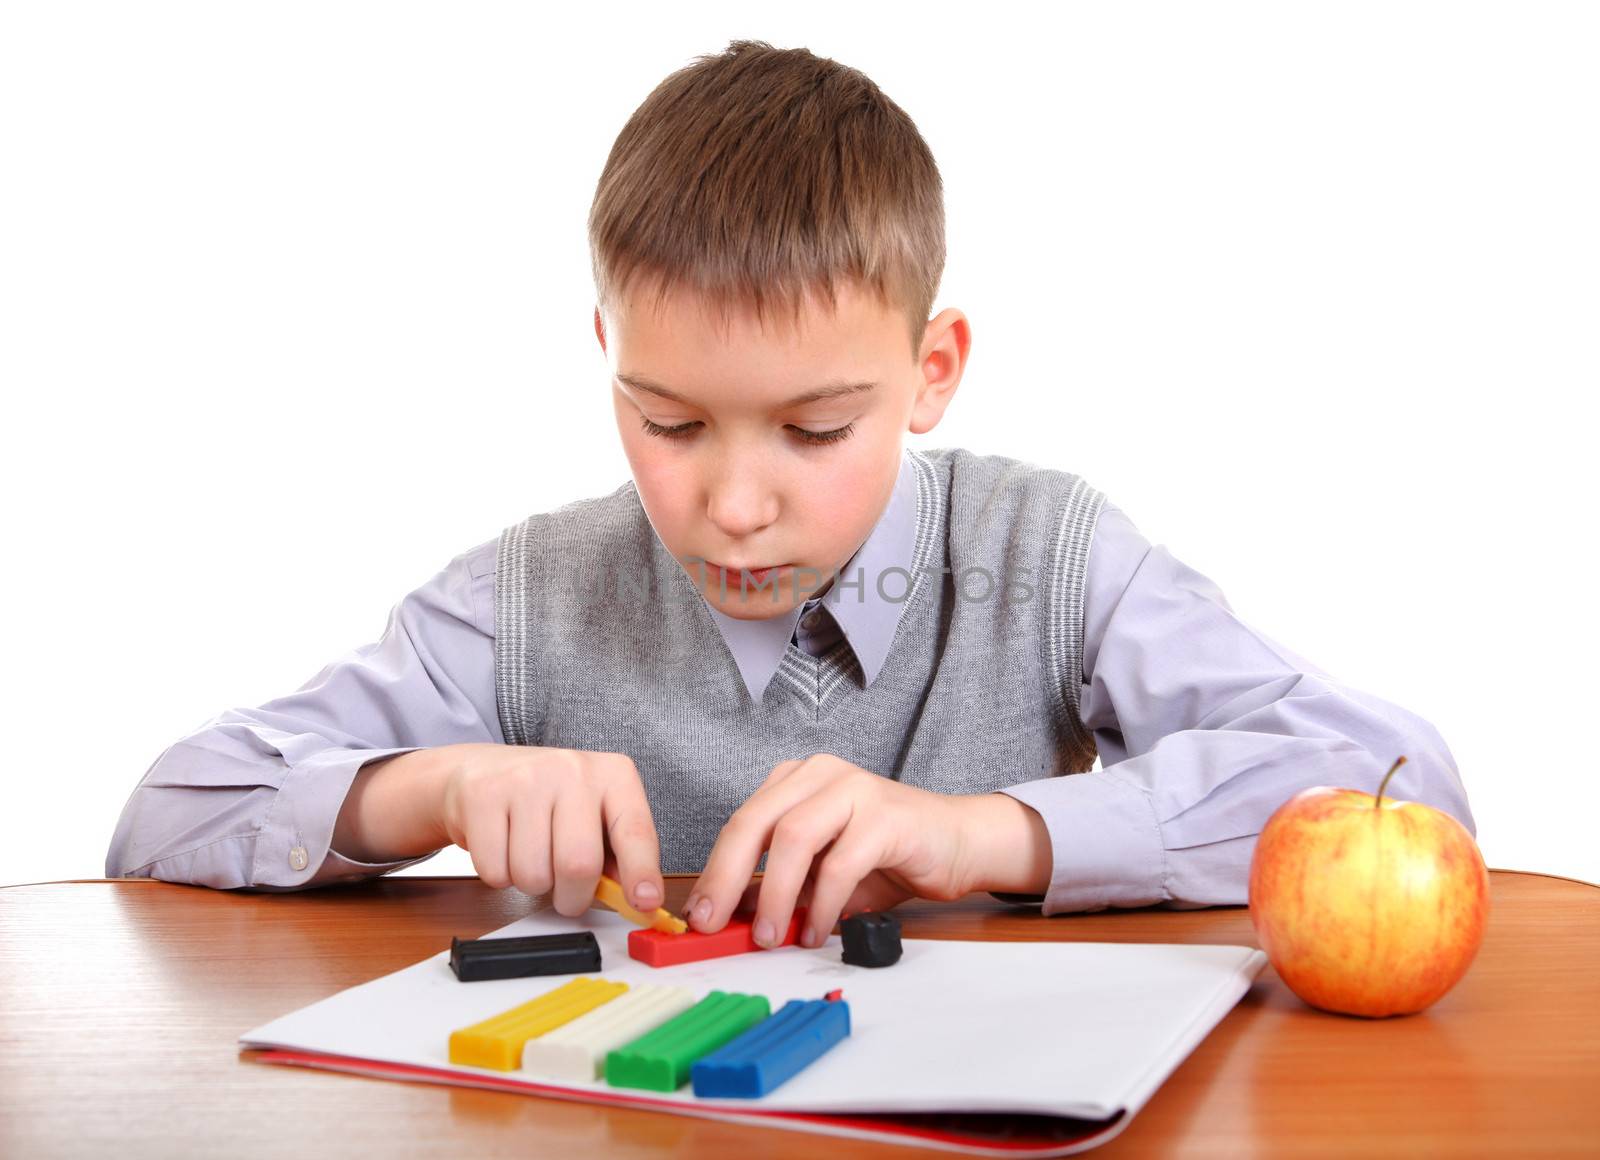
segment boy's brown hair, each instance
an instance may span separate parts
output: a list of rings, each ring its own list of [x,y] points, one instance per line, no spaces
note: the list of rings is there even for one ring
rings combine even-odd
[[[801,49],[778,49],[761,40],[733,40],[721,54],[704,54],[663,80],[634,112],[615,140],[598,183],[587,224],[598,304],[605,313],[619,309],[628,291],[645,282],[656,286],[656,305],[675,287],[693,290],[726,322],[737,309],[751,306],[763,322],[771,308],[798,316],[807,294],[820,289],[836,310],[836,285],[846,279],[874,291],[887,308],[902,310],[910,327],[912,358],[917,357],[946,259],[942,183],[934,158],[910,117],[861,72]]]

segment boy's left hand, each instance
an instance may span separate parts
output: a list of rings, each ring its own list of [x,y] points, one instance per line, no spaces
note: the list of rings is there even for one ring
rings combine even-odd
[[[697,931],[719,931],[742,901],[763,851],[767,853],[766,871],[758,891],[753,935],[759,944],[770,947],[787,926],[797,903],[808,901],[807,927],[799,935],[803,946],[821,945],[842,913],[886,909],[911,896],[948,901],[980,889],[1025,889],[1049,878],[1050,845],[1042,820],[1032,809],[1003,794],[947,795],[904,785],[825,753],[778,764],[759,789],[733,814],[723,828],[683,912]]]

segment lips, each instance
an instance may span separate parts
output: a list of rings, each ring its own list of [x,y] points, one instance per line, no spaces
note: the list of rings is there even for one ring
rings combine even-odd
[[[748,573],[751,579],[759,582],[765,579],[768,573],[788,565],[771,565],[759,567],[723,565],[708,561],[708,567],[715,573],[721,573],[729,583],[739,580],[742,573]]]

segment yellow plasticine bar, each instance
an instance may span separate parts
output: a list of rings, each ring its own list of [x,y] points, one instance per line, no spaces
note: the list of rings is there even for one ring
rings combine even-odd
[[[687,923],[663,908],[658,908],[647,914],[636,909],[627,903],[621,885],[603,874],[599,879],[595,894],[596,899],[628,920],[642,927],[673,934],[682,934],[688,931]]]
[[[449,1039],[449,1059],[451,1063],[508,1071],[519,1069],[526,1042],[614,999],[628,989],[628,984],[595,978],[577,978],[539,997],[473,1025],[452,1032]]]

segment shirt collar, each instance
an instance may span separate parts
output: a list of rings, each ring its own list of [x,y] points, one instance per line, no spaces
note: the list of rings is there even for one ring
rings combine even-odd
[[[903,450],[900,469],[892,495],[874,528],[826,593],[780,616],[762,620],[744,620],[728,616],[706,601],[706,607],[736,662],[753,700],[759,704],[790,643],[800,618],[821,603],[833,615],[861,667],[866,685],[875,680],[887,659],[914,574],[912,570],[917,532],[919,488],[909,451]],[[903,570],[898,578],[891,570]]]

